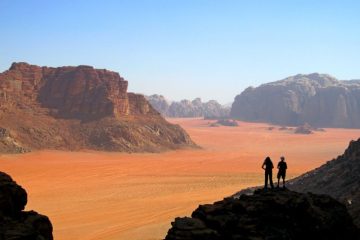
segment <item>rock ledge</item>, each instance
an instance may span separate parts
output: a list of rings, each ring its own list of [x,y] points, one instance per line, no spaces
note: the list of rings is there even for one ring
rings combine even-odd
[[[238,198],[225,198],[224,200],[211,204],[201,205],[192,213],[192,217],[176,218],[166,236],[165,240],[218,240],[225,239],[229,240],[252,239],[339,239],[358,239],[359,235],[358,230],[354,224],[344,205],[326,195],[317,195],[309,193],[299,193],[287,190],[278,189],[265,191],[267,190],[255,190],[253,195],[242,195]]]

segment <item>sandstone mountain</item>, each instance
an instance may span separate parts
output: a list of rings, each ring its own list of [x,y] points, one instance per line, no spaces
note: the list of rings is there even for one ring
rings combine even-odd
[[[230,108],[224,106],[220,104],[215,100],[211,100],[207,102],[202,102],[200,98],[197,98],[191,101],[189,100],[181,100],[180,102],[172,101],[167,100],[164,96],[160,95],[152,95],[147,97],[147,98],[151,105],[165,117],[196,117],[219,118],[229,117]]]
[[[117,73],[103,69],[95,69],[89,66],[65,67],[54,68],[50,67],[41,67],[24,63],[13,63],[9,70],[0,74],[0,152],[22,152],[34,149],[52,149],[75,150],[86,149],[134,152],[151,151],[151,152],[195,145],[187,134],[180,126],[167,123],[142,95],[127,92],[128,82]]]
[[[314,239],[335,240],[342,239],[352,240],[359,239],[359,233],[346,209],[346,207],[334,199],[326,195],[317,195],[309,193],[299,193],[287,190],[277,189],[275,190],[257,190],[252,196],[242,195],[238,198],[226,198],[222,201],[216,202],[212,204],[201,205],[192,213],[192,217],[176,218],[166,236],[165,240],[220,240],[265,239],[290,240]]]
[[[27,193],[23,188],[14,182],[10,176],[0,171],[0,240],[18,240],[22,239],[31,240],[53,240],[52,231],[52,225],[49,218],[34,211],[23,211],[27,202]]]
[[[266,122],[283,125],[300,125],[307,123],[315,127],[331,127],[360,128],[360,80],[340,81],[335,78],[325,74],[312,73],[314,74],[304,75],[300,74],[278,81],[261,85],[255,88],[249,87],[236,97],[231,109],[231,117],[237,118],[248,121]]]

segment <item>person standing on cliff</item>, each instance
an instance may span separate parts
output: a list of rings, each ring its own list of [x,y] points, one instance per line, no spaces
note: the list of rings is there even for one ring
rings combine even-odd
[[[274,167],[272,162],[270,158],[271,157],[266,157],[266,158],[263,163],[262,167],[265,171],[265,184],[264,188],[267,189],[268,187],[268,180],[269,180],[271,188],[273,189],[274,188],[273,184],[272,175],[272,170]]]
[[[277,187],[279,187],[280,178],[282,178],[283,182],[283,188],[285,188],[285,181],[287,166],[287,162],[286,164],[285,159],[283,156],[279,159],[281,159],[277,166],[278,170],[277,179],[278,177],[278,182]]]

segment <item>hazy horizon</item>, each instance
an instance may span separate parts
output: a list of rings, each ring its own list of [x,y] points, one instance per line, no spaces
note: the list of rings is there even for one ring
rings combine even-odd
[[[316,72],[329,74],[341,80],[360,79],[360,74],[357,59],[360,52],[359,8],[360,2],[354,1],[275,1],[164,1],[107,1],[106,3],[94,1],[64,1],[55,4],[47,1],[15,1],[5,0],[0,2],[0,30],[2,34],[0,53],[0,72],[8,69],[12,62],[24,61],[33,64],[44,66],[90,65],[119,72],[129,83],[129,91],[146,94],[160,94],[171,100],[192,99],[199,97],[204,101],[213,99],[225,104],[232,102],[235,96],[249,86],[257,86],[263,83],[279,80],[299,73],[306,74]]]

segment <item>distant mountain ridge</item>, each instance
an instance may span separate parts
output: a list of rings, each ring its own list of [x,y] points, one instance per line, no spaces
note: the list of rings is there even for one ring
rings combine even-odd
[[[231,108],[219,104],[216,100],[211,100],[207,102],[202,102],[201,98],[196,98],[192,101],[184,99],[178,102],[176,101],[171,101],[167,100],[164,96],[155,94],[155,95],[148,96],[146,97],[150,104],[165,117],[202,117],[219,118],[228,117]]]
[[[277,81],[260,85],[258,88],[250,87],[244,90],[241,94],[237,95],[231,109],[230,116],[236,118],[247,121],[266,122],[283,125],[298,125],[306,123],[316,127],[332,127],[355,128],[360,128],[360,80],[349,80],[341,81],[327,74],[322,74],[315,73],[311,74],[300,74]]]

